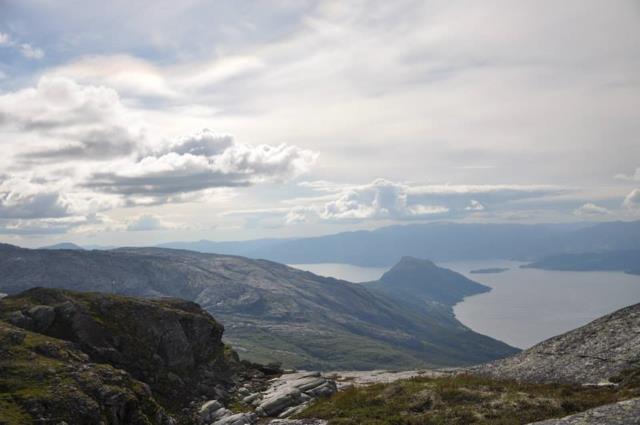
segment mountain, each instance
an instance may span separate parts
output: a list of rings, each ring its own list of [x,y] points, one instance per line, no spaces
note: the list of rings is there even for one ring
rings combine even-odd
[[[80,246],[70,242],[62,242],[64,243],[60,243],[52,245],[41,247],[40,249],[62,250],[83,250],[84,248]]]
[[[179,297],[196,302],[226,325],[226,338],[244,358],[264,362],[280,361],[286,365],[301,368],[337,369],[400,368],[423,366],[449,366],[476,363],[506,356],[518,351],[505,344],[474,332],[460,324],[447,306],[406,303],[367,289],[362,285],[320,276],[265,260],[156,248],[126,248],[109,251],[33,250],[0,244],[0,291],[11,294],[36,286],[87,291],[114,292],[126,295],[150,297]]]
[[[157,247],[164,248],[188,250],[206,253],[213,253],[233,255],[239,255],[246,256],[255,251],[267,250],[271,247],[292,239],[271,239],[262,239],[243,241],[226,241],[218,242],[206,240],[202,240],[191,242],[170,242],[158,245]]]
[[[550,270],[593,271],[622,271],[634,274],[640,274],[640,250],[616,250],[614,251],[596,252],[573,254],[560,254],[545,257],[535,262],[522,266],[529,268],[536,268]]]
[[[432,223],[389,226],[370,231],[346,232],[324,236],[293,239],[274,239],[234,242],[215,242],[203,241],[191,243],[171,243],[166,246],[185,248],[200,251],[242,255],[253,258],[261,258],[288,264],[319,263],[345,263],[363,266],[391,267],[403,256],[427,258],[437,262],[465,260],[510,259],[530,261],[552,254],[610,250],[640,249],[640,221],[629,222],[548,224],[526,225],[522,224],[458,223]]]
[[[608,380],[615,381],[622,379],[619,375],[638,375],[640,371],[640,304],[636,304],[597,319],[582,327],[542,342],[511,357],[471,368],[471,372],[481,374],[500,379],[514,379],[520,381],[547,382],[559,382],[583,384],[594,384]]]
[[[473,281],[454,271],[436,266],[433,262],[412,257],[403,257],[397,264],[383,275],[379,281],[365,284],[367,288],[371,288],[390,296],[408,301],[437,302],[451,306],[461,301],[464,297],[490,291],[489,287]]]

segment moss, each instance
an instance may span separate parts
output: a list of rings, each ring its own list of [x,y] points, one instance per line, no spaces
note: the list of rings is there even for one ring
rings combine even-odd
[[[365,423],[373,425],[468,424],[517,425],[571,414],[601,405],[638,396],[638,387],[624,386],[615,389],[605,388],[586,388],[575,386],[516,383],[512,381],[499,381],[467,375],[459,375],[445,378],[418,378],[360,388],[352,387],[336,394],[331,398],[317,402],[298,415],[298,417],[327,419],[333,425],[353,425]]]

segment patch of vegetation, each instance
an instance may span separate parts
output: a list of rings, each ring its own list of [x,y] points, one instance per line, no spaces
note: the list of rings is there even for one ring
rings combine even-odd
[[[579,386],[548,384],[529,384],[510,381],[500,381],[469,375],[461,375],[439,378],[414,378],[387,384],[380,384],[364,387],[352,387],[338,393],[328,399],[318,401],[297,416],[301,418],[317,418],[329,420],[330,425],[355,425],[359,424],[380,425],[462,425],[470,424],[495,425],[518,425],[551,418],[565,416],[605,404],[640,396],[640,384],[637,378],[640,374],[640,370],[625,373],[620,382],[626,382],[615,388],[587,388]]]

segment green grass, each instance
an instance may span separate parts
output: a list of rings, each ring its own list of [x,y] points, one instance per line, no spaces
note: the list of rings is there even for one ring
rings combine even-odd
[[[617,389],[597,388],[585,388],[576,386],[560,385],[527,384],[508,381],[498,381],[467,375],[459,375],[454,377],[436,378],[418,378],[358,388],[352,387],[338,393],[330,398],[316,402],[300,414],[298,418],[314,418],[327,419],[331,425],[355,425],[359,424],[380,425],[462,425],[468,424],[499,425],[517,425],[555,417],[560,417],[624,399],[640,396],[640,385],[622,385]]]

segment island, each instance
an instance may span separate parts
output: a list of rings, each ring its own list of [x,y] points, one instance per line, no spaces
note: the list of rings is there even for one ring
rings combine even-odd
[[[472,270],[469,272],[472,274],[487,274],[502,273],[509,270],[509,268],[500,268],[497,267],[493,268],[487,268]]]

